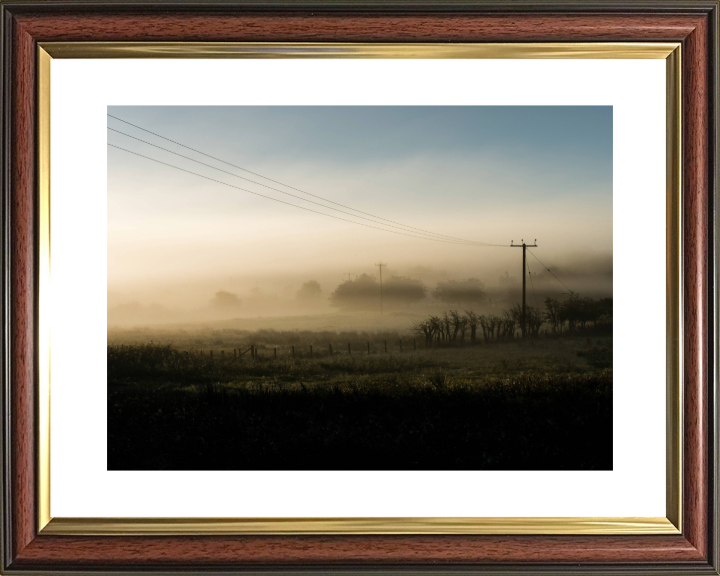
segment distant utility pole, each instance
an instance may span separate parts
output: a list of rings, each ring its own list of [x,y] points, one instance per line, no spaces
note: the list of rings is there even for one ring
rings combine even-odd
[[[342,273],[344,274],[342,275],[347,274],[348,278],[348,282],[351,281],[351,274],[353,273],[348,272],[346,273]]]
[[[526,270],[527,272],[526,264],[526,248],[531,247],[537,247],[536,243],[532,245],[528,245],[524,243],[524,240],[521,240],[522,244],[515,245],[511,239],[511,247],[523,247],[523,260],[522,264],[523,268],[523,272],[522,276],[523,280],[522,301],[522,335],[524,339],[526,335]]]
[[[381,316],[383,313],[383,300],[382,279],[382,268],[383,266],[387,266],[387,264],[383,263],[379,263],[375,264],[379,267],[380,273],[380,296],[381,312]]]

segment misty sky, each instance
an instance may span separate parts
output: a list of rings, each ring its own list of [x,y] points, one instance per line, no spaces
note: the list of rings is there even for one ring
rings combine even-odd
[[[108,107],[108,113],[259,174],[374,215],[443,234],[498,244],[538,239],[537,255],[550,265],[612,256],[612,107],[197,107]],[[339,277],[343,272],[373,273],[373,264],[381,260],[398,273],[413,266],[426,266],[481,277],[485,271],[504,269],[520,274],[520,253],[517,249],[456,245],[411,238],[335,220],[259,197],[108,147],[108,289],[121,292],[162,286],[205,285],[238,290],[276,278],[296,282],[316,276]],[[348,216],[298,200],[171,154],[108,130],[108,142],[218,180],[343,218]],[[187,150],[109,117],[108,126],[247,178],[299,195],[303,194]]]

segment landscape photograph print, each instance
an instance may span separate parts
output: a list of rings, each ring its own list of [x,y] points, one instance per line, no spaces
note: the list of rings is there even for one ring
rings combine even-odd
[[[108,106],[107,115],[107,470],[613,470],[613,108],[604,106]]]

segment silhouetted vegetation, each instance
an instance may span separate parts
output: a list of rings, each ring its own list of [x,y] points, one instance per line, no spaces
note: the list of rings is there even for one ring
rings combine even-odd
[[[277,356],[264,344],[258,357],[235,357],[226,347],[236,340],[220,341],[214,352],[183,349],[167,344],[108,345],[108,469],[608,469],[612,468],[612,339],[601,336],[593,340],[565,332],[562,337],[507,341],[475,346],[410,349],[406,335],[402,353],[396,340],[386,354],[377,334],[362,334],[374,343],[368,355],[365,342],[352,341],[352,350],[317,348],[312,356],[286,345]],[[469,314],[448,314],[443,330],[463,339],[462,319],[466,318],[465,338],[470,339],[473,323],[478,334],[482,326]],[[276,342],[279,334],[268,330],[269,342]]]
[[[296,295],[296,299],[302,301],[310,301],[320,299],[322,292],[320,284],[316,280],[311,280],[304,283],[301,288],[297,291]]]
[[[352,280],[348,280],[338,285],[329,298],[332,306],[344,309],[366,310],[379,308],[381,295],[380,283],[372,275],[362,274]],[[401,276],[393,276],[383,282],[382,291],[383,304],[387,306],[407,306],[426,299],[427,287],[419,280]]]
[[[486,314],[481,316],[471,310],[460,313],[456,310],[445,311],[441,316],[433,315],[415,324],[411,329],[424,337],[426,346],[447,342],[457,342],[464,343],[468,329],[470,342],[474,344],[477,340],[477,328],[480,327],[484,342],[512,339],[516,337],[522,326],[523,314],[522,305],[515,303],[510,310],[503,311],[501,315]],[[554,333],[585,331],[591,322],[595,329],[601,324],[612,325],[612,298],[604,298],[597,301],[587,297],[581,298],[571,291],[563,302],[553,298],[545,298],[545,312],[527,304],[525,310],[526,336],[538,338],[542,327],[546,325],[545,334],[549,333],[547,327]]]
[[[380,293],[380,285],[373,276],[366,274],[361,274],[352,280],[348,280],[340,284],[331,294],[329,298],[331,305],[336,307],[348,309],[374,309],[379,305]]]
[[[451,280],[438,282],[436,289],[432,291],[432,296],[439,301],[446,304],[454,304],[462,306],[469,306],[480,303],[486,299],[485,284],[478,279],[472,278],[461,280]]]
[[[481,386],[464,384],[442,370],[423,373],[407,385],[337,385],[309,388],[301,382],[290,386],[278,381],[231,388],[212,383],[196,386],[194,390],[160,390],[145,385],[124,390],[110,389],[108,396],[108,469],[315,469],[319,470],[426,469],[544,469],[612,469],[612,383],[610,375],[558,376],[521,375]]]
[[[561,332],[566,324],[568,330],[583,329],[590,323],[596,326],[601,323],[608,323],[612,322],[613,303],[610,297],[597,300],[587,297],[582,298],[574,292],[570,292],[566,300],[561,302],[554,298],[545,298],[546,310],[543,317],[551,325],[554,332]]]
[[[241,301],[236,294],[221,290],[217,292],[214,297],[210,302],[211,306],[218,308],[239,308],[241,305]]]

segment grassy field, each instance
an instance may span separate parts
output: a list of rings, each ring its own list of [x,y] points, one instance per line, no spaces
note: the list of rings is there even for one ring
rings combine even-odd
[[[608,336],[577,336],[412,350],[407,333],[334,334],[333,354],[318,345],[331,339],[329,333],[215,331],[203,334],[178,333],[164,342],[108,345],[108,469],[610,469],[612,465],[612,339]],[[233,350],[252,341],[260,348],[258,358],[233,358]],[[343,340],[355,345],[349,356]],[[315,342],[313,357],[308,356],[310,341]],[[402,336],[406,340],[401,353],[398,344]]]
[[[414,322],[425,317],[431,313],[441,312],[447,308],[423,307],[398,311],[390,311],[381,316],[375,313],[362,312],[331,311],[323,313],[287,316],[258,316],[246,318],[234,318],[221,320],[136,327],[120,327],[109,324],[112,339],[130,339],[150,334],[170,336],[234,331],[281,330],[340,331],[345,330],[374,331],[378,329],[405,329]]]
[[[108,337],[109,343],[165,342],[182,343],[184,345],[205,346],[214,340],[228,341],[242,339],[260,332],[294,335],[346,334],[351,335],[358,334],[377,335],[381,333],[393,333],[412,338],[410,326],[432,314],[440,314],[448,308],[444,306],[418,306],[405,308],[401,310],[387,310],[383,316],[373,312],[351,311],[336,311],[304,315],[252,317],[190,323],[167,324],[150,327],[120,327],[109,324]],[[500,309],[486,306],[481,309],[476,309],[477,313],[503,313]]]

